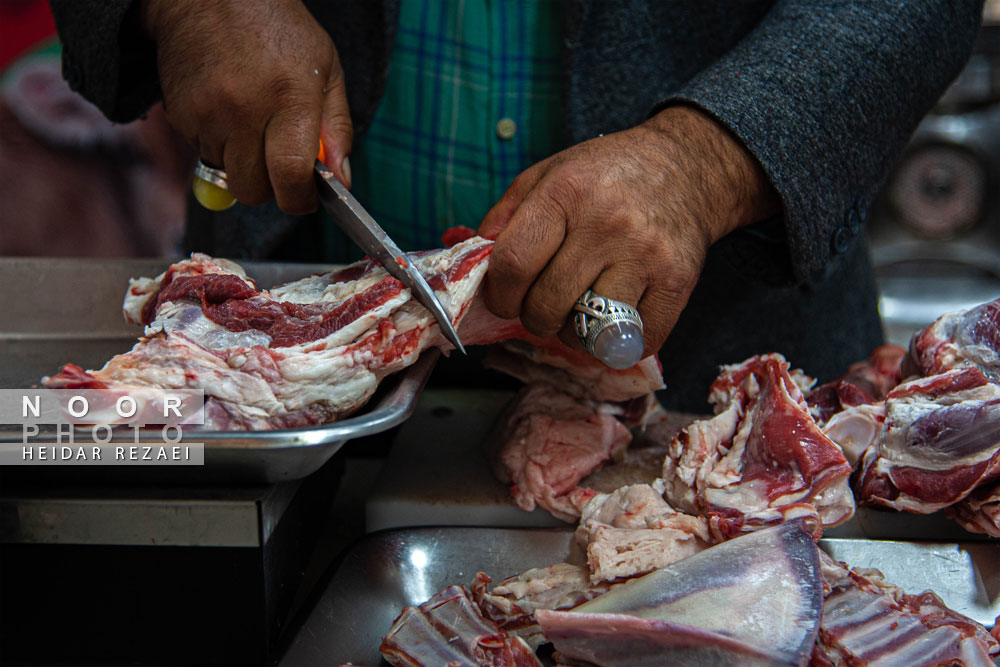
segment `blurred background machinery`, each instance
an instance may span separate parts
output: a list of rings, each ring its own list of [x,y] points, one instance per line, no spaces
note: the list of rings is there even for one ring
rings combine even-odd
[[[885,183],[867,226],[881,292],[880,307],[889,341],[906,344],[912,332],[944,312],[972,306],[1000,296],[1000,132],[1000,3],[992,2],[987,7],[984,24],[973,55],[965,69],[922,123]]]

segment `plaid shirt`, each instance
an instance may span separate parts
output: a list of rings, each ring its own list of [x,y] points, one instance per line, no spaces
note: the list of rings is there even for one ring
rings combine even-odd
[[[405,251],[439,247],[441,233],[454,224],[475,228],[520,171],[565,147],[562,107],[561,8],[559,0],[403,0],[385,92],[371,127],[351,157],[353,193]],[[327,224],[327,260],[348,262],[360,256],[360,251],[331,224]]]

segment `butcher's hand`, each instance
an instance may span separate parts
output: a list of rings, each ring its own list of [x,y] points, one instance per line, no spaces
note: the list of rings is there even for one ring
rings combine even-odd
[[[315,210],[317,202],[313,168],[322,137],[327,163],[341,181],[350,186],[349,155],[353,130],[346,97],[343,72],[332,40],[299,0],[142,0],[142,27],[157,46],[159,74],[168,121],[199,151],[203,163],[227,170],[231,193],[243,203],[260,204],[274,198],[285,213],[300,214]]]
[[[780,202],[759,164],[726,129],[704,113],[692,108],[680,106],[666,109],[638,127],[583,142],[553,156],[521,173],[483,220],[479,234],[497,238],[485,284],[485,305],[500,318],[519,317],[528,331],[542,337],[559,333],[563,342],[581,349],[570,319],[573,303],[590,287],[599,295],[637,306],[644,324],[645,355],[654,354],[667,338],[698,279],[709,246],[736,228],[778,213]]]

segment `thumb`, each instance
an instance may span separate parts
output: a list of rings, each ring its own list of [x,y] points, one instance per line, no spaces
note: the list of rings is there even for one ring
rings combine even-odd
[[[321,124],[320,132],[321,144],[320,150],[325,164],[331,169],[336,177],[347,187],[351,188],[351,176],[348,158],[351,151],[353,136],[353,126],[347,99],[343,72],[338,59],[335,55],[323,93]]]

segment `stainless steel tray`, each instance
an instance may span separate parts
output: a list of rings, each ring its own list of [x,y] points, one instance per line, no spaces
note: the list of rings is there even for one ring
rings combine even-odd
[[[42,376],[56,373],[64,363],[71,362],[87,368],[99,368],[113,355],[129,350],[142,330],[123,321],[121,302],[130,277],[158,275],[171,263],[165,260],[113,260],[25,258],[0,258],[0,314],[0,388],[22,388],[37,386]],[[437,350],[427,350],[413,366],[386,380],[368,405],[355,416],[322,426],[259,432],[231,431],[198,432],[185,439],[205,444],[205,466],[134,466],[106,468],[33,467],[30,472],[56,476],[72,471],[73,481],[148,481],[254,483],[286,481],[303,477],[320,468],[346,441],[390,429],[405,420],[412,412],[422,389],[440,354]],[[262,289],[335,267],[329,265],[241,262]],[[0,431],[0,447],[13,447],[22,443],[19,429]]]
[[[496,580],[530,569],[580,557],[573,550],[573,531],[565,529],[514,529],[448,527],[399,529],[370,534],[348,549],[331,569],[313,604],[279,663],[279,667],[310,667],[350,662],[360,665],[384,665],[377,651],[382,637],[404,606],[418,604],[449,584],[469,584],[476,571],[484,571]],[[933,589],[949,606],[989,626],[1000,612],[1000,546],[987,543],[924,543],[825,538],[820,545],[835,557],[855,566],[880,568],[889,580],[912,594]]]

